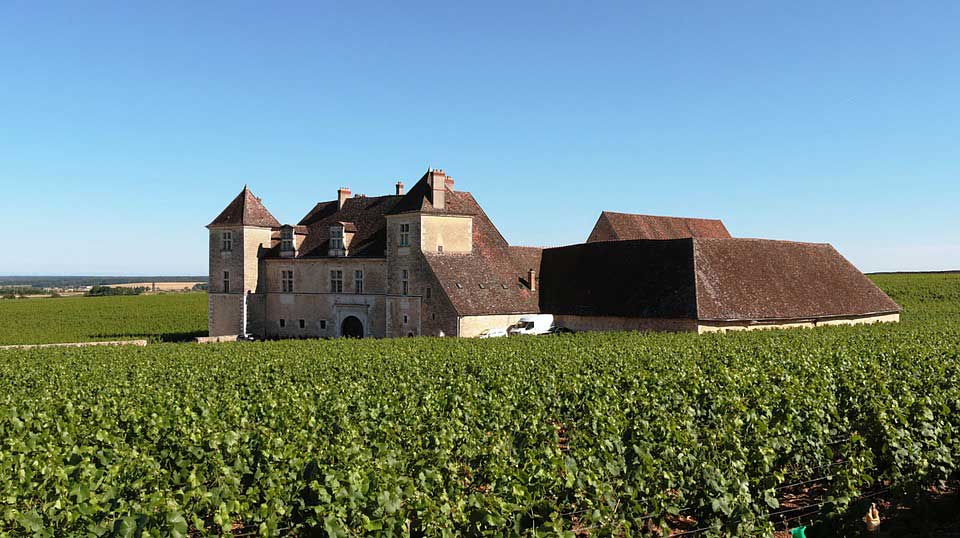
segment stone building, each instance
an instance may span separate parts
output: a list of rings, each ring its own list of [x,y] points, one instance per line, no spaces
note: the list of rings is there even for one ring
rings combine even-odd
[[[336,199],[318,203],[296,224],[281,225],[247,187],[209,225],[209,332],[210,336],[315,337],[475,336],[487,328],[508,327],[525,314],[552,313],[558,324],[576,330],[646,330],[709,331],[764,327],[897,321],[900,308],[829,245],[732,238],[721,221],[603,212],[585,244],[545,249],[509,245],[470,193],[454,189],[454,181],[441,170],[430,170],[406,192],[399,181],[393,195],[367,197],[339,188]]]

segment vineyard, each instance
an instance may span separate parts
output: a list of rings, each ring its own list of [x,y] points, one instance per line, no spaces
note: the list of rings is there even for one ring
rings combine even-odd
[[[0,350],[0,535],[65,536],[333,536],[384,535],[765,536],[800,521],[846,514],[879,493],[910,499],[960,472],[960,275],[890,275],[876,279],[906,309],[903,324],[716,335],[592,334],[474,340],[418,338],[375,341],[290,341],[209,345],[161,344],[138,348]]]
[[[203,293],[181,293],[175,294],[132,296],[44,298],[0,300],[0,345],[29,344],[115,340],[142,338],[158,341],[183,341],[207,334],[207,295]]]

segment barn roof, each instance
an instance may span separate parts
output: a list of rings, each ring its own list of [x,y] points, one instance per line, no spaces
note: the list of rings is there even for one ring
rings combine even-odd
[[[256,198],[246,185],[243,189],[228,205],[208,226],[254,226],[274,228],[279,227],[280,223],[263,205],[260,198]]]
[[[769,321],[872,315],[899,312],[899,306],[829,245],[755,239],[688,238],[673,240],[642,240],[595,242],[544,250],[541,271],[540,305],[542,310],[559,314],[694,319],[714,321]]]
[[[754,239],[697,239],[692,242],[696,269],[698,318],[702,320],[769,320],[836,317],[882,314],[900,312],[900,307],[829,244],[822,244]]]
[[[731,236],[720,219],[709,219],[631,214],[603,211],[597,221],[587,241],[590,242],[641,239],[654,239],[713,238],[730,238]]]

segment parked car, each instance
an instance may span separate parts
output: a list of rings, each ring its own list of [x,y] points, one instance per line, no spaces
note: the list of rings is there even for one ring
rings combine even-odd
[[[504,337],[508,336],[507,329],[503,328],[491,328],[483,331],[479,334],[478,338],[487,338]]]
[[[549,333],[553,324],[553,315],[547,314],[536,314],[521,317],[514,325],[509,328],[508,332],[510,335],[539,334],[545,334]]]

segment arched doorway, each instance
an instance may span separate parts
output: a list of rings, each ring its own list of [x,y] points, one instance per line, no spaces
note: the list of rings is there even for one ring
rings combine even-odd
[[[341,337],[358,338],[363,338],[363,324],[356,316],[348,316],[343,321],[341,327]]]

